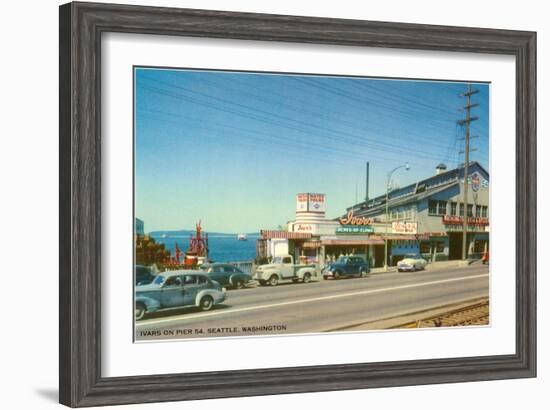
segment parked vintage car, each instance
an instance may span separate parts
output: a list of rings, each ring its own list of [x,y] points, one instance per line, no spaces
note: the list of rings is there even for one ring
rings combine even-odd
[[[370,271],[368,263],[361,257],[355,256],[341,256],[334,262],[327,265],[322,273],[324,279],[338,279],[344,277],[366,277]]]
[[[204,273],[198,271],[180,270],[175,271],[158,273],[153,282],[147,285],[136,286],[135,305],[135,316],[136,320],[142,320],[145,314],[169,308],[189,306],[198,307],[204,311],[208,311],[216,304],[223,302],[226,298],[226,290],[219,283],[208,278]]]
[[[135,284],[138,285],[145,285],[150,283],[155,279],[155,275],[153,274],[151,269],[149,267],[141,265],[136,265],[135,268]]]
[[[402,260],[397,263],[397,268],[399,272],[404,271],[415,271],[421,269],[425,269],[427,262],[421,255],[417,254],[406,254]]]
[[[244,272],[234,265],[221,263],[209,263],[201,265],[200,270],[204,272],[209,278],[218,282],[222,285],[238,289],[242,288],[252,280],[252,276]]]
[[[274,286],[278,285],[282,281],[287,281],[307,283],[318,276],[317,267],[313,264],[295,264],[293,256],[289,255],[275,256],[269,264],[262,265],[257,267],[255,273],[255,279],[259,282],[261,286],[269,285]]]

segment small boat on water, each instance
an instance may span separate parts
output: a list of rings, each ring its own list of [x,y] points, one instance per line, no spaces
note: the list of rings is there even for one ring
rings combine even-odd
[[[247,239],[247,238],[246,234],[238,234],[237,237],[238,240],[241,241],[246,241]]]

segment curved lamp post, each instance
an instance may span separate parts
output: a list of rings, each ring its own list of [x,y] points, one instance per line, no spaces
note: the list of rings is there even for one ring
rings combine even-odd
[[[388,204],[389,196],[389,187],[392,175],[396,171],[404,167],[407,172],[410,168],[408,163],[404,164],[393,169],[387,174],[386,193],[385,217],[385,239],[384,244],[385,242],[384,263],[384,271],[387,272],[388,264],[387,265],[388,259],[388,236],[389,214],[389,208]]]

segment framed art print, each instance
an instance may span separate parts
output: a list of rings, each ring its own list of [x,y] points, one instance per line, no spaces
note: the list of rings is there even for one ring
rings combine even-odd
[[[60,9],[60,402],[73,407],[529,377],[536,375],[535,255],[536,251],[535,33],[517,31],[71,2]]]

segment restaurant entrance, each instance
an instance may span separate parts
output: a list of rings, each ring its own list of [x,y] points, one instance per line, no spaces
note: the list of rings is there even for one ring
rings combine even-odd
[[[377,246],[373,246],[374,252],[374,266],[372,267],[383,267],[384,265],[384,245],[375,245]]]
[[[448,232],[449,242],[449,260],[458,260],[462,259],[462,239],[463,232]]]

